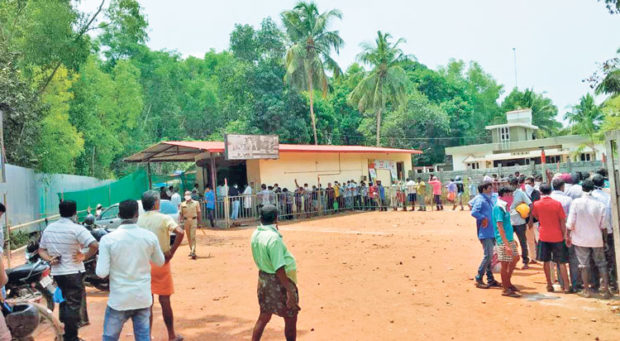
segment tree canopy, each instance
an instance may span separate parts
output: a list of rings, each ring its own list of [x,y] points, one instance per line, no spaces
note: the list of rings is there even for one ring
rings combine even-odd
[[[105,2],[92,13],[79,12],[73,1],[5,0],[0,3],[0,104],[4,113],[5,141],[8,162],[48,172],[62,172],[105,177],[122,176],[136,167],[122,162],[124,157],[162,140],[204,139],[222,139],[225,133],[278,134],[282,143],[303,143],[374,145],[420,149],[425,153],[414,157],[417,164],[428,165],[444,161],[444,147],[489,142],[484,126],[504,122],[504,111],[531,107],[542,137],[562,133],[556,107],[548,97],[531,89],[514,89],[501,101],[504,88],[475,61],[450,60],[443,66],[433,69],[401,51],[401,39],[393,40],[388,32],[378,32],[374,44],[362,45],[358,64],[349,65],[344,73],[333,58],[345,44],[335,27],[344,15],[337,9],[319,9],[314,2],[302,2],[280,14],[281,23],[266,17],[257,27],[239,22],[230,34],[230,47],[223,51],[208,50],[202,57],[183,57],[175,51],[148,48],[148,24],[143,9],[137,0],[116,0]],[[603,114],[601,130],[620,126],[617,81],[617,71],[605,72],[599,91],[610,96],[600,109]],[[571,112],[594,111],[590,100]]]

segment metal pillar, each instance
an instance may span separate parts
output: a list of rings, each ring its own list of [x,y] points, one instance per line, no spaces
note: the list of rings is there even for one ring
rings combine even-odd
[[[147,171],[148,183],[149,187],[148,190],[151,190],[152,188],[152,182],[151,171],[151,167],[150,162],[147,162]]]
[[[610,131],[605,134],[605,141],[607,156],[607,168],[609,176],[612,205],[612,218],[614,242],[615,249],[616,267],[620,264],[620,209],[619,205],[620,199],[620,167],[618,153],[618,149],[620,146],[620,130],[616,130],[614,131]]]

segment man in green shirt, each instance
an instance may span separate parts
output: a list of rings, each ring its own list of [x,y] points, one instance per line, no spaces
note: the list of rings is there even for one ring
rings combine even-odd
[[[283,317],[285,322],[285,336],[287,341],[296,340],[296,327],[298,311],[300,311],[298,290],[296,286],[297,279],[296,274],[296,262],[291,253],[287,250],[277,226],[278,209],[272,205],[265,205],[260,209],[261,223],[254,232],[251,239],[251,248],[254,261],[259,270],[258,289],[257,291],[260,309],[260,314],[253,331],[252,341],[258,341],[262,337],[263,331],[273,314]]]

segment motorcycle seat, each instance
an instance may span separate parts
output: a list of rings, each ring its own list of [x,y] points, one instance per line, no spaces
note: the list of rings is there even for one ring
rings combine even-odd
[[[47,267],[47,265],[43,263],[37,263],[33,264],[24,264],[13,268],[5,269],[10,282],[20,281],[21,280],[26,279],[29,274],[36,275],[42,273]]]

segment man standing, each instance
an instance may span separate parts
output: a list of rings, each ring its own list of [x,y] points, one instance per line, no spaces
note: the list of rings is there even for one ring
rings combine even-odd
[[[173,186],[170,186],[170,190],[172,194],[170,200],[173,205],[178,209],[180,205],[182,200],[180,195],[177,191]]]
[[[383,211],[387,211],[387,204],[385,192],[385,188],[382,186],[382,182],[379,180],[377,180],[377,190],[379,198],[380,206],[380,210]]]
[[[188,191],[186,191],[185,196],[185,200],[180,206],[180,211],[179,220],[183,225],[186,233],[188,237],[188,241],[190,249],[190,253],[189,255],[192,259],[196,260],[196,241],[195,234],[197,226],[201,224],[201,212],[199,203],[191,199],[191,193]]]
[[[261,190],[257,194],[258,208],[260,209],[262,206],[270,204],[269,199],[270,201],[270,193],[267,188],[268,187],[264,184],[261,185]]]
[[[547,282],[547,292],[554,292],[551,277],[551,260],[559,267],[562,280],[564,293],[570,293],[568,275],[566,265],[569,260],[568,248],[565,243],[566,237],[566,215],[561,203],[550,197],[551,193],[551,186],[547,184],[542,184],[538,187],[542,195],[541,200],[534,203],[529,223],[531,229],[533,224],[532,217],[538,218],[539,224],[539,240],[537,248],[537,259],[544,263],[544,270]]]
[[[132,319],[134,337],[136,341],[147,341],[151,340],[150,331],[150,321],[152,301],[151,286],[151,263],[154,267],[163,265],[165,260],[156,235],[149,231],[140,227],[135,223],[138,219],[138,203],[134,200],[127,200],[119,203],[119,216],[122,220],[121,225],[114,231],[104,236],[101,240],[100,253],[97,261],[96,272],[97,276],[104,278],[109,276],[110,286],[110,292],[104,320],[103,335],[103,341],[115,341],[119,339],[124,323],[130,318]]]
[[[609,277],[607,271],[607,264],[604,253],[605,243],[603,236],[606,235],[606,227],[607,223],[606,218],[605,206],[591,195],[595,185],[591,181],[586,179],[581,186],[584,194],[581,198],[574,199],[571,205],[567,225],[567,227],[570,233],[566,243],[575,245],[575,249],[581,271],[584,288],[583,296],[587,298],[591,297],[592,293],[590,279],[590,259],[593,258],[594,262],[598,269],[603,281],[601,289],[601,294],[603,298],[610,298],[611,294],[608,289],[609,281]]]
[[[253,216],[251,212],[252,206],[252,194],[254,183],[250,181],[250,184],[246,186],[242,194],[243,194],[243,205],[245,213],[247,217]]]
[[[565,216],[568,217],[572,200],[569,196],[565,194],[565,181],[560,177],[552,180],[552,186],[553,190],[550,196],[553,199],[561,203]],[[567,245],[569,257],[569,273],[571,284],[571,291],[575,292],[582,286],[581,279],[579,275],[578,261],[575,253],[575,249],[573,245]]]
[[[327,200],[327,205],[326,210],[329,214],[330,210],[332,213],[334,209],[335,195],[335,189],[332,187],[331,183],[328,183],[326,190],[325,189]]]
[[[411,178],[408,178],[406,183],[407,201],[404,206],[405,212],[407,209],[407,203],[411,204],[412,211],[415,211],[415,204],[417,197],[417,185],[415,181]]]
[[[521,296],[517,293],[518,289],[511,283],[511,278],[519,258],[516,242],[514,241],[513,228],[511,224],[510,214],[507,201],[511,200],[513,190],[509,187],[502,187],[498,189],[499,197],[493,209],[492,216],[492,224],[496,241],[495,251],[501,264],[501,274],[503,291],[501,295],[505,296],[517,298]]]
[[[295,259],[287,249],[277,226],[278,211],[274,205],[267,205],[260,210],[261,223],[254,232],[251,239],[251,248],[254,261],[259,270],[258,288],[257,292],[260,309],[260,314],[253,330],[252,341],[257,341],[261,339],[264,329],[274,313],[284,318],[285,326],[285,336],[287,341],[296,340],[296,326],[299,309],[299,296],[297,287],[296,264]]]
[[[494,228],[491,225],[493,208],[493,204],[491,196],[492,183],[484,183],[479,186],[479,195],[473,199],[471,214],[476,220],[477,232],[478,239],[482,245],[484,255],[475,278],[475,283],[477,288],[486,289],[490,287],[499,287],[500,285],[494,278],[491,267],[495,242]],[[487,284],[484,283],[483,278],[486,272]]]
[[[431,176],[430,180],[428,183],[432,186],[433,192],[434,202],[438,211],[443,210],[443,206],[441,198],[442,190],[442,185],[440,181],[435,176]]]
[[[615,249],[613,233],[613,228],[611,208],[611,197],[609,192],[605,191],[605,180],[603,176],[599,174],[595,174],[592,178],[595,188],[592,192],[592,196],[604,205],[606,209],[607,230],[605,254],[608,266],[610,286],[612,291],[617,291],[617,273],[615,257]]]
[[[96,254],[98,249],[98,244],[89,231],[82,226],[75,223],[77,219],[77,210],[75,201],[66,200],[59,203],[60,219],[47,227],[42,234],[39,251],[40,258],[51,263],[51,273],[62,292],[65,301],[60,304],[60,310],[59,314],[60,320],[65,326],[64,341],[78,341],[78,329],[81,319],[80,311],[83,304],[85,306],[86,295],[83,280],[84,266],[83,261]],[[85,255],[80,251],[88,246],[88,251]]]
[[[417,194],[416,196],[419,203],[419,211],[426,211],[426,205],[425,201],[426,193],[426,185],[424,181],[423,181],[421,177],[418,177],[417,180],[416,192]]]
[[[170,261],[176,252],[182,241],[185,233],[183,229],[179,227],[172,217],[159,212],[160,202],[158,194],[152,191],[146,191],[141,198],[142,204],[145,211],[137,220],[137,225],[142,228],[150,231],[156,236],[159,244],[159,248],[165,257],[165,264],[152,264],[150,272],[151,290],[153,295],[157,294],[162,310],[162,314],[168,333],[169,340],[175,340],[179,338],[174,329],[174,321],[170,298],[174,291],[173,281],[171,271]],[[170,247],[170,231],[176,234],[174,244]],[[152,313],[150,316],[150,325],[152,325]],[[150,304],[152,312],[152,298]]]
[[[206,215],[208,220],[210,221],[210,225],[212,228],[215,227],[214,220],[215,203],[216,201],[215,195],[210,186],[205,187],[205,192],[204,196],[205,200]]]
[[[457,206],[457,202],[459,204],[462,212],[464,209],[463,205],[464,185],[461,177],[457,176],[455,181],[457,189],[457,194],[453,209],[454,210]]]
[[[233,226],[236,225],[236,220],[238,219],[240,206],[240,194],[237,183],[236,185],[235,183],[229,190],[229,195],[232,205],[232,210],[230,219],[233,221]]]
[[[520,189],[518,178],[511,178],[510,184],[514,190],[512,202],[509,207],[511,223],[518,238],[521,246],[523,267],[522,269],[529,269],[529,253],[526,232],[527,226],[527,217],[523,218],[520,213],[516,209],[518,206],[523,204],[529,207],[532,203],[529,197],[524,191]]]

